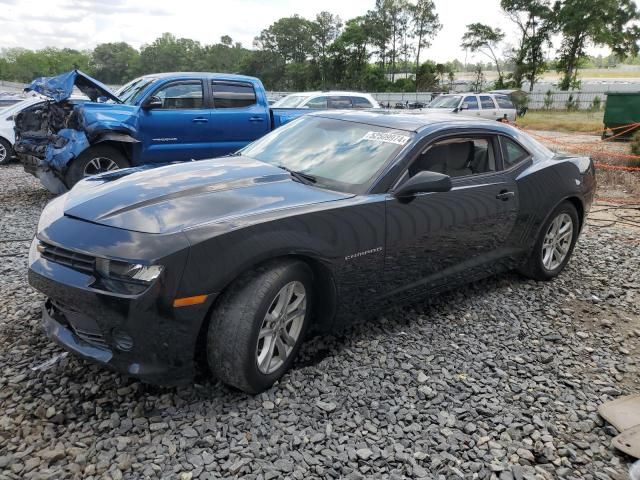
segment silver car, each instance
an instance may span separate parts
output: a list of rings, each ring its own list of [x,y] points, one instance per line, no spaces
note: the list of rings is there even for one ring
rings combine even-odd
[[[477,117],[495,120],[501,120],[506,119],[511,122],[515,122],[516,118],[516,109],[509,97],[505,95],[485,93],[463,93],[459,94],[447,94],[436,97],[427,107],[428,110],[449,111],[467,116]]]

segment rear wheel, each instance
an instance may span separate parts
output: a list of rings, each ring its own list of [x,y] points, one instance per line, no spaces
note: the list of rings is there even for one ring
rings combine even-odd
[[[555,209],[544,224],[526,265],[521,269],[521,273],[537,280],[548,280],[556,276],[564,269],[572,254],[579,232],[579,219],[576,209],[572,203],[565,201]]]
[[[65,176],[65,182],[68,188],[72,188],[77,182],[84,178],[94,175],[128,167],[129,163],[124,155],[114,147],[107,145],[97,145],[86,150],[73,161],[69,167]]]
[[[13,157],[13,150],[11,144],[6,140],[0,137],[0,165],[4,165],[9,163]]]
[[[213,312],[207,335],[207,357],[209,366],[213,374],[225,383],[249,393],[258,393],[267,389],[289,369],[301,346],[309,321],[312,298],[312,275],[308,266],[303,262],[294,259],[272,263],[253,271],[237,280],[224,295],[217,307]]]

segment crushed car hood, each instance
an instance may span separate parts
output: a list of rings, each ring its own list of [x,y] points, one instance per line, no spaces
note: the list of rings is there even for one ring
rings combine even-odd
[[[275,166],[245,157],[233,156],[171,165],[154,168],[131,168],[92,177],[79,182],[65,197],[64,215],[100,224],[135,231],[155,234],[176,232],[207,223],[264,212],[347,198],[352,195],[325,190],[294,181],[287,172]]]
[[[25,91],[33,91],[59,102],[67,99],[72,95],[74,86],[94,102],[100,97],[105,97],[118,103],[122,103],[120,99],[113,93],[105,85],[89,76],[78,70],[74,70],[52,77],[40,77],[33,80],[31,84],[25,88]]]

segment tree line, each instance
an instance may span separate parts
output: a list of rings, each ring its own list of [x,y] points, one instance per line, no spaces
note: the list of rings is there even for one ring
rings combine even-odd
[[[122,84],[138,75],[164,71],[211,71],[241,73],[260,77],[270,90],[351,89],[374,91],[429,91],[450,89],[455,79],[455,72],[474,71],[475,88],[482,88],[486,68],[497,72],[496,88],[521,88],[526,81],[531,88],[544,72],[552,68],[561,73],[560,87],[565,90],[579,86],[579,71],[589,60],[586,50],[590,45],[610,47],[616,59],[637,56],[640,29],[636,24],[640,14],[634,0],[501,0],[500,5],[507,18],[516,27],[517,37],[506,43],[504,31],[496,26],[477,23],[468,24],[459,46],[470,52],[482,54],[488,63],[465,65],[456,60],[442,64],[423,59],[425,51],[442,28],[433,0],[376,0],[373,8],[362,15],[345,21],[326,10],[309,19],[295,15],[279,19],[255,37],[253,48],[248,49],[225,34],[216,44],[208,44],[166,33],[138,50],[124,42],[98,44],[93,50],[47,48],[35,51],[20,48],[4,49],[0,54],[0,79],[27,82],[38,76],[53,75],[78,67],[107,84]],[[546,52],[553,51],[552,40],[558,36],[562,40],[554,58],[547,58]]]

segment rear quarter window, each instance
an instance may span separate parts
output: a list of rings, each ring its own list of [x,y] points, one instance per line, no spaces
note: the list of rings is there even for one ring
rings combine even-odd
[[[500,108],[509,109],[515,109],[515,108],[512,102],[508,97],[504,96],[496,96],[495,98]]]
[[[530,156],[529,152],[515,142],[506,137],[503,136],[499,139],[502,146],[502,151],[504,166],[505,169],[508,169],[517,164],[521,162]]]
[[[367,99],[362,97],[354,96],[355,97],[351,97],[353,104],[353,108],[360,108],[364,109],[369,108],[373,108],[373,105]]]

